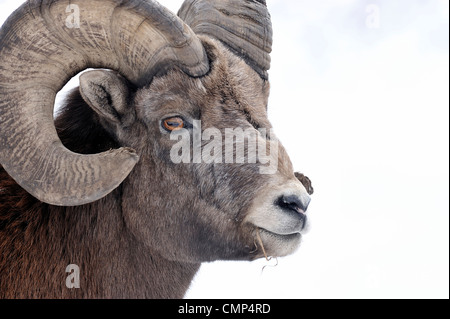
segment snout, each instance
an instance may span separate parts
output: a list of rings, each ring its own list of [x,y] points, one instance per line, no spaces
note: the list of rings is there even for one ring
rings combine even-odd
[[[308,219],[307,214],[308,208],[311,202],[311,198],[303,185],[297,181],[273,188],[257,197],[253,206],[246,219],[246,222],[250,223],[260,235],[266,251],[273,256],[283,256],[291,254],[296,250],[300,243],[302,235],[308,229]]]
[[[298,228],[301,228],[299,232],[303,231],[307,224],[307,217],[306,213],[308,209],[311,199],[309,195],[305,194],[298,195],[282,195],[276,200],[275,205],[279,207],[285,214],[294,214],[294,219],[299,219],[301,223],[298,226]]]
[[[252,220],[254,225],[264,230],[277,235],[285,236],[299,234],[306,230],[308,219],[306,214],[311,200],[310,196],[299,188],[295,188],[281,193],[276,193],[271,196],[272,200],[266,203],[256,212],[253,212],[253,217],[249,219]]]

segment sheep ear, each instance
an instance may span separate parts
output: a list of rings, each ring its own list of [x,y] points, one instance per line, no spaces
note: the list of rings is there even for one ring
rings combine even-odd
[[[312,183],[310,179],[304,175],[296,172],[295,175],[297,179],[301,182],[306,189],[309,195],[313,195],[314,191],[314,189],[312,185]]]
[[[103,70],[95,70],[83,73],[80,77],[80,93],[87,104],[100,116],[110,122],[117,123],[121,123],[121,119],[128,111],[127,100],[129,93],[127,82],[124,78],[115,72]]]

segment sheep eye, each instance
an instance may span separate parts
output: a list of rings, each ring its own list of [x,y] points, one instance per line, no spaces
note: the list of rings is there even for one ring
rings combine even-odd
[[[184,120],[180,117],[172,117],[164,120],[163,120],[162,124],[163,128],[170,132],[171,132],[183,129],[185,125]]]

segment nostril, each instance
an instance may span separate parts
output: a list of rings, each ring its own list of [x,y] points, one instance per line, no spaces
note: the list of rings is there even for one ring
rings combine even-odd
[[[311,200],[309,196],[302,196],[300,197],[296,195],[290,195],[288,196],[282,196],[278,199],[277,204],[282,208],[286,209],[293,210],[300,213],[305,213],[307,210]]]

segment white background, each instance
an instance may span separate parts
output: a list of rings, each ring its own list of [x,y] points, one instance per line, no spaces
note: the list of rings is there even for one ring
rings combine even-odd
[[[203,265],[187,294],[187,298],[449,298],[449,33],[449,0],[268,0],[274,26],[274,47],[272,55],[270,117],[278,136],[288,150],[296,169],[311,177],[316,190],[310,210],[312,228],[299,251],[291,257],[279,259],[277,267],[262,267],[276,262],[219,262]],[[18,5],[18,0],[0,0],[0,24]],[[163,4],[176,13],[183,0],[161,0]]]

